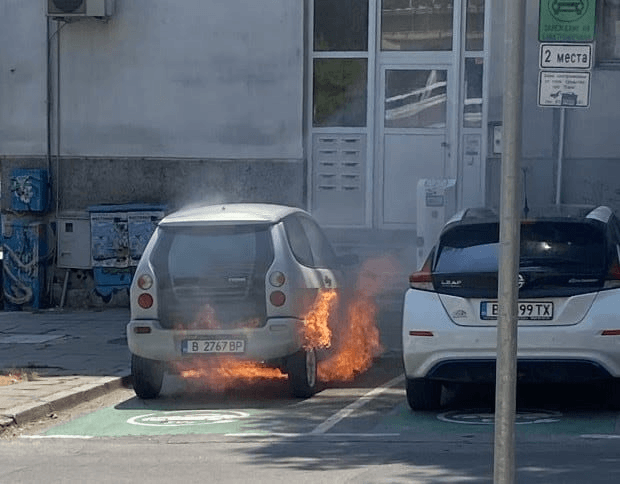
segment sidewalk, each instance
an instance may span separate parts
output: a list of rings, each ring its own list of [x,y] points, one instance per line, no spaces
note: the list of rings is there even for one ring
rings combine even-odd
[[[7,371],[12,369],[26,370],[34,379],[0,387],[0,428],[15,424],[19,425],[105,393],[123,385],[130,373],[130,355],[126,343],[125,328],[129,318],[129,309],[83,310],[64,310],[50,309],[33,312],[14,312],[0,311],[0,369]]]

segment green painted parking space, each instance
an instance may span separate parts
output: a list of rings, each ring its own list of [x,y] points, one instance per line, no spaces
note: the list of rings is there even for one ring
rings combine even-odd
[[[117,408],[106,408],[49,429],[44,434],[48,436],[73,436],[108,437],[162,435],[169,434],[179,435],[184,434],[212,434],[247,433],[260,434],[269,432],[264,428],[265,422],[265,413],[255,409],[207,409],[167,410],[141,409],[121,410]]]
[[[489,409],[462,409],[446,410],[438,412],[414,412],[405,404],[401,404],[383,418],[378,426],[382,432],[397,432],[411,434],[421,433],[426,434],[432,433],[441,434],[483,433],[494,433],[494,415]],[[564,435],[609,434],[617,434],[620,430],[620,417],[615,412],[586,412],[570,411],[565,413],[560,411],[539,409],[518,409],[515,424],[517,434]]]
[[[320,422],[305,419],[289,406],[260,408],[226,408],[225,404],[202,406],[207,408],[175,408],[171,406],[160,408],[125,408],[121,406],[106,408],[48,429],[44,436],[106,437],[195,434],[248,435],[292,434],[297,435],[310,434]],[[436,412],[412,412],[406,404],[397,404],[390,412],[378,417],[373,433],[411,436],[416,435],[432,435],[493,434],[494,415],[487,409],[459,409]],[[614,435],[620,432],[620,417],[614,412],[562,412],[553,410],[519,409],[516,420],[516,434],[529,435]]]

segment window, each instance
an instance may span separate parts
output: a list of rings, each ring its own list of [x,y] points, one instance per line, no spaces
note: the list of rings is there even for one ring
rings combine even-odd
[[[318,58],[314,60],[313,99],[313,127],[366,127],[367,81],[367,59]]]
[[[328,240],[318,225],[311,219],[304,217],[300,217],[300,222],[304,229],[310,243],[314,261],[314,267],[323,268],[329,268],[335,266],[336,262],[336,257]]]
[[[463,116],[463,126],[467,128],[478,128],[482,127],[482,113],[483,91],[483,58],[465,58],[465,102]]]
[[[381,50],[386,51],[446,51],[452,49],[453,22],[453,6],[454,0],[383,0],[381,18]]]
[[[620,64],[620,0],[602,0],[600,3],[602,4],[599,16],[597,47],[599,61],[603,63],[616,63]]]
[[[386,70],[385,103],[385,117],[384,124],[386,128],[442,128],[446,126],[447,70],[397,70]]]
[[[314,51],[366,51],[368,47],[368,0],[314,0]]]
[[[313,257],[310,245],[305,232],[299,220],[296,216],[289,216],[284,221],[285,228],[288,240],[292,251],[295,258],[299,263],[308,267],[313,267],[314,263]]]
[[[526,223],[521,225],[520,250],[520,268],[540,268],[549,267],[560,272],[572,272],[579,271],[583,274],[598,274],[603,270],[605,262],[605,253],[604,232],[591,224],[556,222],[547,221],[538,223]],[[477,224],[469,226],[456,227],[442,236],[438,259],[435,271],[440,273],[475,272],[486,272],[497,271],[499,248],[499,224]]]
[[[484,48],[484,15],[485,17],[484,6],[485,0],[467,0],[466,19],[466,51],[482,51]]]

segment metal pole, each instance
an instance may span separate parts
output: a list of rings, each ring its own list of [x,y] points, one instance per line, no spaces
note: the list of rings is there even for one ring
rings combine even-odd
[[[560,125],[559,129],[558,150],[556,182],[556,205],[559,205],[561,202],[561,191],[562,181],[563,165],[564,149],[565,127],[566,108],[560,108]]]
[[[497,353],[495,419],[494,462],[494,484],[512,484],[515,480],[515,434],[516,388],[517,324],[517,298],[518,294],[517,281],[519,261],[520,220],[519,213],[521,140],[522,118],[525,11],[526,0],[508,0],[504,3],[505,9],[504,82],[503,113],[503,146],[501,180],[499,272],[498,276],[498,293],[499,309],[497,332]]]

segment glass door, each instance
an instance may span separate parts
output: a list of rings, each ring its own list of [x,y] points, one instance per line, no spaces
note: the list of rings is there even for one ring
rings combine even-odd
[[[382,66],[382,112],[380,130],[382,134],[382,203],[381,222],[387,228],[411,228],[416,224],[417,186],[420,179],[429,178],[444,178],[448,176],[449,142],[449,120],[452,114],[449,99],[452,79],[450,66],[431,65],[427,66]]]

